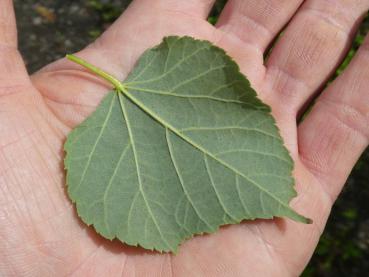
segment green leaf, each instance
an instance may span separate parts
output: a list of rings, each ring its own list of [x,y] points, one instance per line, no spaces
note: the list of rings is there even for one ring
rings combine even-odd
[[[296,195],[291,174],[293,163],[283,143],[269,108],[259,100],[247,80],[239,71],[237,64],[222,50],[205,41],[196,40],[188,37],[167,37],[160,45],[145,52],[125,82],[121,83],[94,68],[90,68],[116,85],[117,90],[109,93],[94,113],[70,134],[65,145],[68,192],[70,197],[77,205],[78,214],[86,224],[93,225],[97,232],[109,239],[117,238],[130,245],[140,245],[144,248],[175,252],[182,241],[196,234],[211,233],[217,230],[221,225],[237,223],[245,219],[284,217],[307,223],[307,219],[293,211],[287,203]]]

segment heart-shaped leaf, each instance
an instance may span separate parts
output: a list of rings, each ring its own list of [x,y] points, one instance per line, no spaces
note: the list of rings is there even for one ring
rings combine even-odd
[[[205,41],[196,40],[188,37],[167,37],[160,45],[145,52],[135,68],[124,82],[118,86],[118,91],[110,92],[91,116],[70,134],[65,145],[68,192],[71,198],[77,205],[78,214],[86,224],[94,226],[97,232],[110,239],[116,238],[128,244],[161,251],[176,251],[178,245],[185,239],[197,234],[215,232],[220,225],[237,223],[245,219],[285,217],[307,223],[307,219],[294,212],[287,203],[295,196],[291,174],[293,163],[283,143],[268,106],[261,102],[247,80],[239,71],[237,64],[222,50]]]

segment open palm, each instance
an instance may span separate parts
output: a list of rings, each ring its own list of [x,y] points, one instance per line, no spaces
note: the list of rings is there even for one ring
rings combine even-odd
[[[25,71],[23,62],[16,48],[16,33],[11,0],[0,0],[0,270],[0,275],[11,276],[119,276],[296,276],[303,270],[315,248],[332,206],[356,160],[368,144],[369,132],[369,40],[363,45],[347,70],[318,97],[312,110],[302,124],[297,126],[297,118],[323,85],[340,61],[362,16],[369,7],[369,1],[277,0],[255,1],[230,0],[222,14],[216,28],[205,21],[214,0],[136,0],[113,26],[97,41],[82,51],[78,55],[123,80],[144,50],[158,43],[166,35],[188,35],[212,41],[227,51],[239,64],[243,73],[248,77],[261,98],[271,106],[287,146],[295,161],[296,188],[299,194],[290,205],[300,213],[314,219],[314,224],[306,225],[283,219],[254,221],[226,227],[214,234],[196,237],[184,243],[177,255],[161,254],[123,245],[119,242],[105,240],[79,220],[65,192],[65,173],[63,169],[63,144],[69,131],[91,113],[109,88],[107,84],[79,67],[65,60],[53,63],[31,77]],[[278,40],[265,63],[263,57],[266,49],[287,23],[283,36]]]

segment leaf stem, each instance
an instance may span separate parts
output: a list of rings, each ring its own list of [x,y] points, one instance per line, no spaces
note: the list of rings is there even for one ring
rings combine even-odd
[[[99,68],[76,56],[71,54],[67,54],[66,57],[67,59],[80,65],[86,68],[98,76],[104,79],[113,85],[117,91],[123,92],[127,90],[126,89],[124,85],[117,79],[111,75]]]

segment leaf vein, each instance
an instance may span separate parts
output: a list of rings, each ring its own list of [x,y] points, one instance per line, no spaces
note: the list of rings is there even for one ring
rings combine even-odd
[[[247,206],[244,202],[243,197],[242,199],[241,192],[239,182],[239,176],[237,175],[235,175],[236,188],[237,192],[238,195],[242,206],[244,210],[250,218],[252,213],[250,211],[247,207]]]
[[[214,155],[216,157],[232,153],[239,152],[251,153],[258,154],[264,156],[266,156],[273,157],[282,161],[290,165],[291,165],[291,163],[290,161],[283,158],[277,155],[271,154],[273,153],[261,152],[248,149],[231,149],[229,150],[220,152]]]
[[[227,215],[232,219],[236,221],[238,221],[228,210],[225,205],[221,198],[217,189],[216,188],[215,183],[212,176],[208,162],[206,155],[204,153],[203,158],[205,162],[205,165],[208,176],[209,176],[210,182],[212,186],[218,200],[222,208]]]
[[[231,100],[215,97],[207,95],[195,95],[181,94],[177,94],[173,93],[171,94],[167,91],[162,91],[149,89],[143,88],[132,87],[128,87],[128,89],[136,90],[137,91],[149,93],[166,96],[178,97],[183,98],[200,99],[204,99],[217,101],[226,103],[245,104],[244,102],[236,100]]]
[[[224,126],[222,127],[189,127],[178,130],[179,132],[198,131],[215,131],[232,130],[236,130],[251,131],[259,133],[273,138],[279,140],[281,140],[282,139],[270,133],[263,131],[259,129],[251,128],[236,126]]]
[[[122,152],[121,156],[120,156],[113,173],[111,177],[105,190],[103,198],[104,214],[104,222],[108,232],[110,235],[111,231],[107,221],[108,216],[107,201],[107,197],[109,193],[110,189],[115,178],[121,163],[127,152],[131,144],[132,143],[128,143]]]
[[[152,57],[150,61],[148,61],[143,69],[139,72],[138,73],[131,81],[132,82],[133,82],[143,75],[146,71],[151,65],[159,55],[158,53],[155,53]]]
[[[200,79],[208,74],[209,74],[217,70],[225,68],[229,66],[223,65],[217,67],[211,68],[205,71],[200,74],[193,77],[185,80],[179,83],[170,90],[169,93],[172,94],[179,88],[185,85],[187,85],[192,82],[197,80]]]
[[[207,155],[211,157],[216,161],[217,161],[225,167],[229,169],[247,180],[257,188],[267,194],[273,199],[279,203],[284,207],[288,209],[292,209],[288,205],[278,198],[272,194],[267,190],[254,181],[244,174],[228,164],[221,160],[216,158],[213,154],[209,152],[186,136],[167,122],[158,116],[148,108],[145,104],[140,101],[133,95],[127,90],[125,93],[132,101],[148,114],[150,115],[161,124],[166,128],[168,128],[177,135],[183,139],[188,143]]]
[[[197,209],[193,202],[193,201],[184,185],[183,179],[179,171],[175,158],[174,158],[171,140],[169,138],[168,134],[168,130],[166,127],[166,137],[169,153],[174,167],[179,180],[183,190],[189,202],[198,216],[201,221],[203,222],[212,230],[214,229],[208,222],[203,219],[201,214],[200,213]]]
[[[171,51],[174,47],[174,46],[180,39],[178,36],[175,41],[174,41],[172,45],[169,45],[169,44],[167,40],[168,47],[168,51],[164,67],[164,72],[162,73],[166,73],[169,60],[169,59],[171,52]]]
[[[140,84],[152,82],[157,81],[163,78],[173,71],[184,62],[188,59],[202,51],[208,48],[208,46],[206,46],[204,47],[198,48],[197,50],[190,54],[186,56],[181,59],[169,70],[163,74],[157,77],[150,79],[142,81],[130,82],[124,83],[124,84],[126,87],[131,85],[132,84]]]
[[[92,157],[94,154],[96,150],[98,144],[106,127],[111,115],[114,102],[116,96],[115,94],[112,98],[109,109],[108,113],[105,119],[99,134],[96,140],[88,159],[82,174],[81,177],[80,181],[76,186],[74,189],[75,193],[79,188],[81,184],[82,184],[84,180],[88,169],[91,163]]]
[[[163,241],[168,247],[168,248],[173,250],[173,249],[163,234],[149,205],[144,192],[140,173],[140,169],[138,163],[137,155],[131,127],[127,112],[126,111],[125,106],[123,101],[125,96],[118,95],[121,107],[126,121],[127,127],[128,132],[132,147],[134,159],[136,167],[139,186],[139,190],[142,196],[148,211]]]

